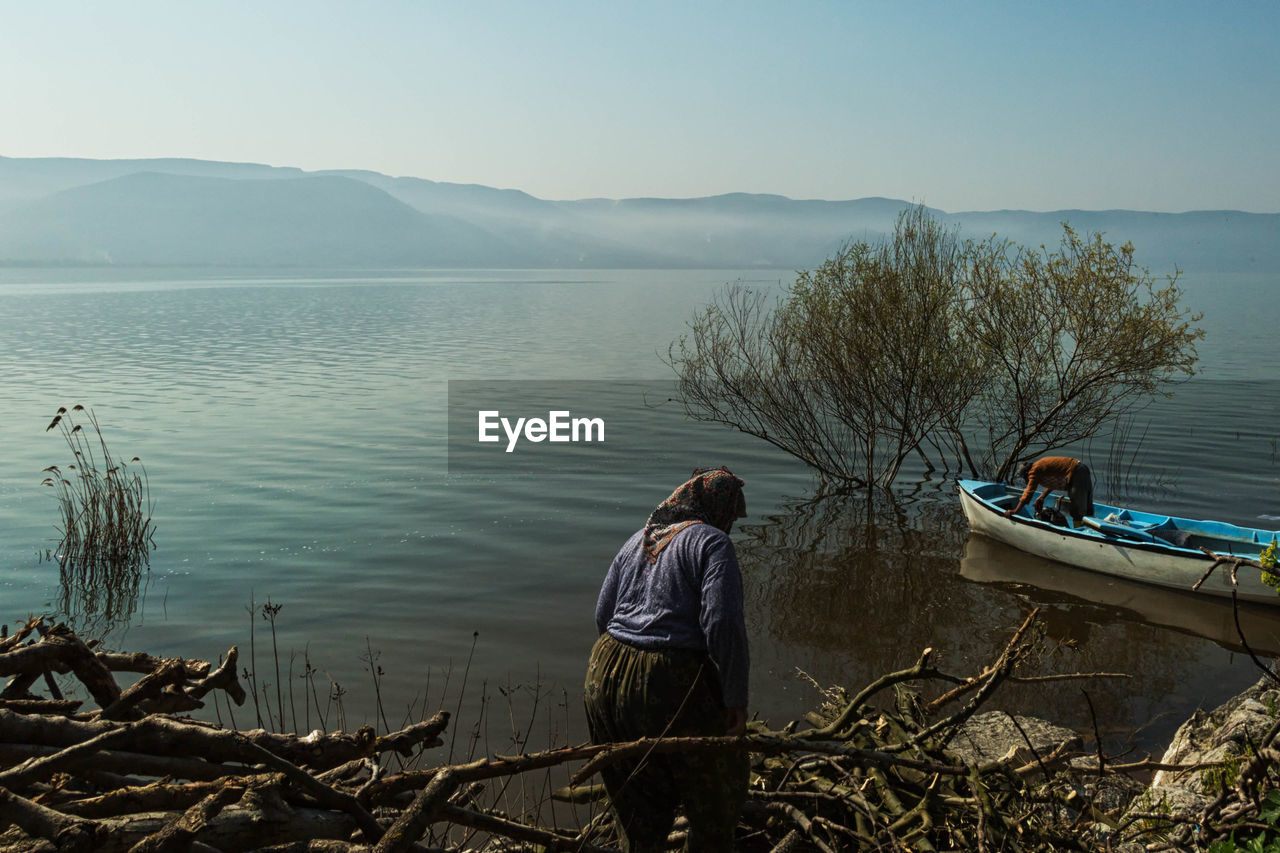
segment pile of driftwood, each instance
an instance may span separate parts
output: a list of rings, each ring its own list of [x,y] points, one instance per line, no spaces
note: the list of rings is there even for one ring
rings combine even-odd
[[[33,620],[0,641],[0,676],[10,678],[0,697],[0,850],[150,851],[516,849],[604,851],[617,844],[594,774],[611,763],[668,751],[743,750],[753,754],[752,789],[738,832],[746,850],[995,850],[1108,849],[1126,840],[1179,844],[1181,825],[1148,815],[1125,826],[1099,799],[1106,777],[1152,770],[1153,762],[1114,766],[1098,751],[1083,756],[1066,743],[1048,749],[1028,743],[997,760],[965,763],[947,743],[1004,681],[1069,677],[1025,675],[1040,640],[1030,616],[995,661],[976,676],[961,679],[935,670],[928,649],[911,668],[885,676],[852,697],[832,690],[824,707],[778,732],[757,725],[743,738],[655,739],[622,744],[576,746],[432,767],[428,759],[450,719],[444,712],[397,732],[282,734],[261,730],[231,731],[181,714],[199,707],[211,690],[220,690],[238,704],[245,700],[233,647],[220,664],[93,651],[64,626]],[[500,812],[485,791],[512,776],[580,765],[557,799],[570,801],[572,829],[550,825],[534,810]],[[1254,814],[1270,765],[1249,765],[1234,793],[1225,793],[1214,815],[1247,821]],[[96,708],[62,694],[56,674],[72,673]],[[118,672],[141,676],[123,690],[115,680]],[[671,845],[683,841],[679,822]]]

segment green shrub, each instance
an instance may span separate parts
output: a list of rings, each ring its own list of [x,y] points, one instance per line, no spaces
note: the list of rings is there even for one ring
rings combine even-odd
[[[1277,549],[1277,541],[1273,540],[1260,554],[1259,561],[1265,567],[1262,573],[1262,582],[1280,591],[1280,573],[1266,570],[1277,568],[1280,561],[1280,554]]]
[[[1280,853],[1280,829],[1277,825],[1280,821],[1280,790],[1271,790],[1262,802],[1258,817],[1259,822],[1266,824],[1265,828],[1252,829],[1242,832],[1233,832],[1226,838],[1215,841],[1208,846],[1209,853]]]

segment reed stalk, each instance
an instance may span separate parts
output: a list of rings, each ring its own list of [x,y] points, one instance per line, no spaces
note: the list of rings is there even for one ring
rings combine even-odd
[[[45,432],[57,429],[71,455],[71,462],[45,467],[42,485],[53,489],[59,508],[58,545],[43,555],[58,562],[62,587],[61,603],[70,618],[102,621],[104,630],[134,612],[142,570],[149,569],[150,551],[155,547],[153,509],[146,469],[136,455],[127,462],[111,453],[94,412],[78,404],[71,409],[59,408]]]

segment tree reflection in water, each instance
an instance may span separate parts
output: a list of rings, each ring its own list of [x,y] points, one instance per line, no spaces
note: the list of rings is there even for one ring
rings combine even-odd
[[[1171,630],[1132,610],[1032,586],[972,582],[961,575],[961,560],[969,532],[950,483],[924,483],[911,493],[836,496],[794,503],[762,525],[746,526],[735,538],[744,574],[753,660],[753,705],[776,725],[813,706],[817,694],[796,677],[797,667],[824,685],[838,683],[857,688],[885,673],[912,665],[925,647],[936,648],[940,669],[969,676],[994,659],[1029,609],[1040,605],[1048,636],[1042,673],[1102,671],[1129,673],[1132,678],[1005,685],[990,707],[1043,717],[1086,731],[1091,728],[1087,691],[1111,750],[1131,741],[1143,750],[1161,749],[1177,726],[1197,707],[1213,707],[1251,683],[1260,675],[1248,657],[1211,640]],[[1035,583],[1035,558],[1007,548],[997,559],[1031,571],[1020,584]]]

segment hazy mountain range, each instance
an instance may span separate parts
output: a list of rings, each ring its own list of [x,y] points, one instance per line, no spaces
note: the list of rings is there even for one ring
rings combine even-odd
[[[352,170],[313,172],[261,165],[178,159],[108,160],[0,157],[0,264],[224,265],[241,266],[538,268],[607,267],[805,268],[815,266],[848,239],[876,239],[889,231],[907,201],[879,198],[838,201],[796,200],[774,195],[733,194],[691,199],[632,198],[549,201],[522,192]],[[1173,271],[1280,271],[1280,214],[1209,211],[1164,213],[1117,210],[937,212],[937,217],[969,236],[999,235],[1028,245],[1057,244],[1063,220],[1082,232],[1103,231],[1112,242],[1133,242],[1139,261],[1160,274]]]

